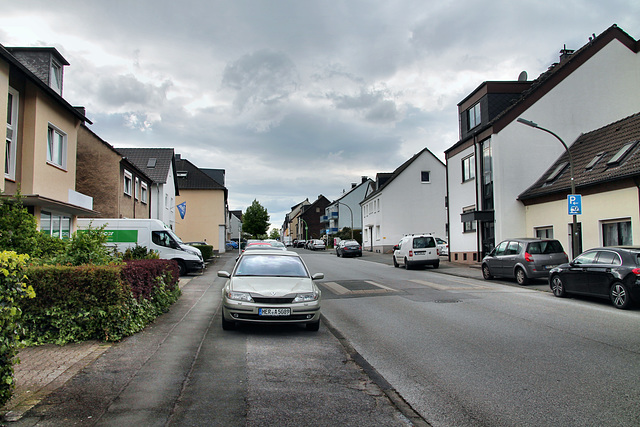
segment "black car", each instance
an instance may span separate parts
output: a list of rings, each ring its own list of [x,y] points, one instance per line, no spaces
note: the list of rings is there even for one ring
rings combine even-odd
[[[581,294],[610,299],[614,306],[621,309],[629,308],[633,303],[640,301],[640,247],[603,247],[587,250],[570,262],[559,266],[551,270],[549,276],[550,287],[555,296],[563,297],[569,294]]]
[[[339,257],[358,256],[362,257],[362,249],[360,244],[355,240],[344,240],[339,242],[336,248],[336,255]]]

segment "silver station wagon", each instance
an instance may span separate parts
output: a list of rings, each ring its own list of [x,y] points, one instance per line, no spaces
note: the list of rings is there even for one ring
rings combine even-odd
[[[550,239],[520,238],[518,239],[510,239],[500,242],[482,261],[482,270],[484,279],[490,279],[495,276],[515,278],[519,285],[524,285],[534,278],[547,278],[551,269],[561,264],[568,262],[568,257],[559,241]]]

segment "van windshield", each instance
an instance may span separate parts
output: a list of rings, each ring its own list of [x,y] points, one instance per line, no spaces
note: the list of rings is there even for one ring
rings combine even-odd
[[[176,242],[180,244],[184,244],[184,243],[172,230],[168,229],[166,230],[169,234]]]

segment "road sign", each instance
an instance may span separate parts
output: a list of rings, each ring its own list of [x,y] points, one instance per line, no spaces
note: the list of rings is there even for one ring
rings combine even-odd
[[[571,194],[572,195],[568,195],[568,214],[571,215],[578,215],[582,213],[582,204],[581,195]]]

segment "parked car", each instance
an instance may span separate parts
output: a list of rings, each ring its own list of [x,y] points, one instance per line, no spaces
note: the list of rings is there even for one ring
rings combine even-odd
[[[434,268],[438,268],[440,261],[438,254],[436,241],[434,236],[421,234],[419,235],[411,235],[403,237],[398,244],[394,246],[393,261],[394,267],[398,267],[402,265],[407,269],[417,266],[423,266],[430,265]]]
[[[559,241],[552,239],[520,238],[501,241],[482,261],[482,270],[484,279],[490,279],[496,276],[515,278],[519,285],[524,285],[534,278],[547,278],[551,269],[561,264],[568,262],[568,257]]]
[[[237,262],[232,272],[218,271],[218,276],[228,279],[222,290],[223,297],[222,310],[222,329],[227,330],[235,328],[237,322],[268,323],[298,323],[305,324],[307,330],[315,331],[319,330],[321,297],[321,291],[313,281],[325,278],[323,273],[317,273],[311,276],[306,265],[298,254],[292,251],[261,250],[245,252]]]
[[[355,240],[341,240],[336,247],[336,255],[339,257],[358,256],[362,257],[362,248],[360,244]]]
[[[616,308],[625,309],[640,301],[640,247],[602,247],[588,250],[584,252],[569,263],[563,264],[551,270],[549,277],[549,286],[556,297],[563,297],[569,294],[580,294],[609,299]]]
[[[312,239],[314,240],[310,240],[308,245],[308,249],[313,250],[325,250],[326,246],[323,240],[319,239]]]
[[[299,248],[304,248],[306,245],[307,240],[296,240],[295,243],[294,247]]]
[[[444,256],[448,256],[448,242],[445,240],[438,237],[435,237],[439,254],[439,255]]]
[[[225,245],[226,249],[238,249],[238,243],[234,241],[227,241]]]

